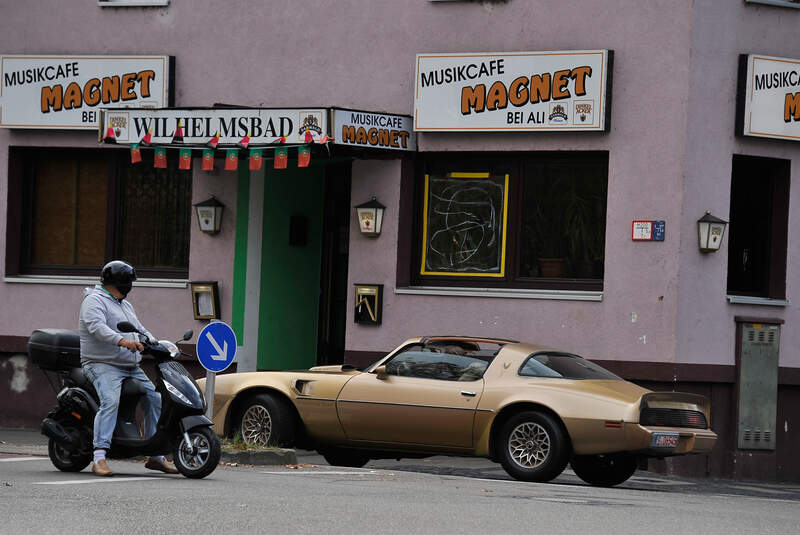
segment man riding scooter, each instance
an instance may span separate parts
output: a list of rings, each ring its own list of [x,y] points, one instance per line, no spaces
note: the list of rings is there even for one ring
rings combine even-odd
[[[81,364],[86,376],[91,380],[100,399],[100,407],[94,419],[93,436],[93,459],[92,472],[99,476],[110,476],[114,473],[108,466],[105,457],[110,446],[116,423],[123,379],[132,378],[141,382],[147,394],[142,398],[145,417],[145,428],[146,438],[154,435],[161,410],[161,396],[139,366],[143,346],[134,333],[123,333],[117,330],[118,322],[128,321],[151,340],[153,336],[141,325],[131,304],[125,300],[136,278],[135,268],[125,262],[116,260],[104,265],[101,274],[101,284],[84,290],[84,299],[80,310],[79,325]],[[179,473],[174,465],[161,456],[149,457],[145,467],[167,473]]]

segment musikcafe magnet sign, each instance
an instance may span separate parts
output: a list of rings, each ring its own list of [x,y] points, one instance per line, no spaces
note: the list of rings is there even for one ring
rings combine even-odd
[[[414,130],[422,131],[609,131],[610,84],[613,50],[588,50],[584,51],[553,51],[484,53],[418,54],[416,66]]]
[[[92,130],[97,128],[100,107],[126,107],[159,108],[171,105],[171,85],[174,62],[170,56],[113,56],[1,55],[0,60],[0,127],[28,129],[65,129]]]

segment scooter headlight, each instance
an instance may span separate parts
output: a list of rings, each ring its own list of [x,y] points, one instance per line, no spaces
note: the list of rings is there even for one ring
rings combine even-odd
[[[176,344],[168,340],[159,340],[158,343],[165,347],[169,352],[171,358],[175,359],[180,353],[180,352]]]
[[[177,388],[164,378],[163,382],[168,391],[179,399],[186,404],[190,406],[193,405],[189,399]]]

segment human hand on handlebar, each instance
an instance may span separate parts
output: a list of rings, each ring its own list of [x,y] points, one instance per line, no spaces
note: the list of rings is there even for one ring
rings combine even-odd
[[[126,348],[132,352],[141,351],[145,348],[143,346],[140,342],[124,338],[122,338],[118,345]]]

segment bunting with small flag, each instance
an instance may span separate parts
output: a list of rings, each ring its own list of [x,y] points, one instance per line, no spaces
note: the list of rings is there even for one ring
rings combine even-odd
[[[134,143],[130,145],[131,159],[132,164],[141,162],[142,160],[141,155],[140,148],[138,143]]]
[[[207,171],[214,171],[214,150],[209,148],[204,148],[202,156],[202,170]]]
[[[167,167],[166,148],[164,147],[156,147],[154,153],[154,168],[159,168],[164,169]]]
[[[288,151],[288,147],[279,147],[275,149],[274,160],[274,169],[287,169]]]
[[[334,141],[334,138],[326,135],[324,137],[320,139],[318,143],[321,144],[326,144]]]
[[[282,136],[278,138],[272,143],[277,144],[285,144],[287,140],[286,136]]]
[[[238,170],[238,149],[227,149],[224,169],[229,171]]]
[[[145,146],[149,146],[151,142],[152,134],[152,129],[151,129],[147,131],[147,132],[140,141],[139,144]]]
[[[307,143],[313,143],[314,141],[313,136],[310,130],[306,130],[305,135],[304,142]]]
[[[217,132],[214,137],[213,137],[205,144],[209,147],[213,149],[216,149],[220,139],[220,134],[221,133]]]
[[[243,137],[237,144],[237,146],[241,148],[246,150],[248,147],[250,143],[250,134],[248,131],[248,134]]]
[[[191,148],[181,148],[179,152],[179,169],[184,170],[191,170]]]
[[[113,128],[110,123],[109,125],[102,140],[104,143],[111,144],[115,144],[116,142],[116,138],[115,133]]]
[[[310,147],[307,145],[303,145],[298,148],[298,167],[308,167],[309,163],[310,163],[311,153]]]
[[[262,163],[262,149],[250,149],[249,162],[249,170],[253,171],[261,169]]]
[[[172,143],[183,143],[184,139],[182,125],[181,121],[179,119],[177,127],[174,134],[173,133]]]

